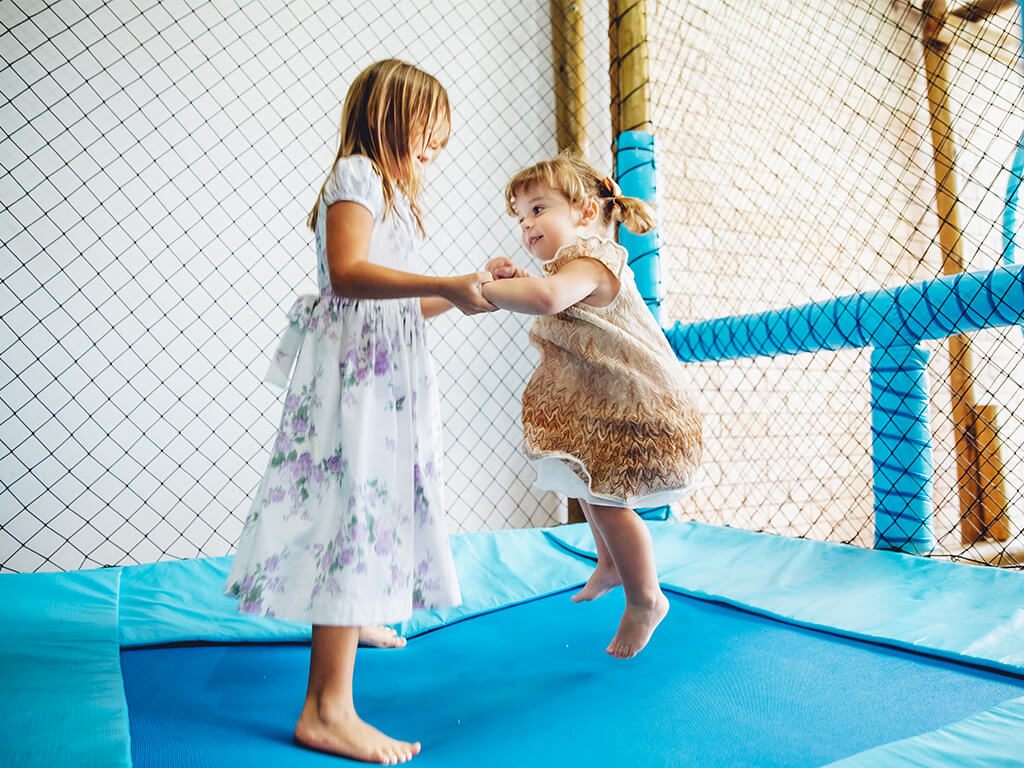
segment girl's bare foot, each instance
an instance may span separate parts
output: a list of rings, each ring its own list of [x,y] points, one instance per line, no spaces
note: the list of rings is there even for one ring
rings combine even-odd
[[[406,646],[406,639],[398,635],[396,631],[389,627],[377,625],[366,625],[359,627],[358,644],[362,646],[380,648],[397,648]]]
[[[627,603],[617,632],[606,652],[618,659],[630,658],[640,652],[647,644],[655,629],[668,612],[669,604],[664,594],[659,591],[654,603],[640,605]]]
[[[599,562],[592,574],[582,589],[571,598],[573,602],[591,601],[601,596],[622,583],[618,572],[614,565],[606,566]]]
[[[299,746],[316,751],[333,754],[360,761],[388,765],[406,762],[420,752],[421,746],[419,742],[411,743],[392,739],[363,721],[354,712],[330,718],[326,718],[316,712],[316,706],[306,705],[295,728],[294,740]]]

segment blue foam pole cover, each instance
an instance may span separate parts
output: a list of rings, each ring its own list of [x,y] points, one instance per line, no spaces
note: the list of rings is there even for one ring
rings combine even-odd
[[[872,447],[876,548],[891,549],[917,554],[930,551],[936,545],[932,528],[932,503],[933,463],[928,408],[927,364],[930,353],[920,347],[902,345],[873,350],[871,357]]]

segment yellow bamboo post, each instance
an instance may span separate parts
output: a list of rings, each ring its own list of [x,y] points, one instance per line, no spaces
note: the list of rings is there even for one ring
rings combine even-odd
[[[976,424],[979,458],[979,477],[981,497],[984,536],[996,541],[1007,541],[1010,537],[1010,529],[1008,516],[1004,474],[997,420],[996,406],[986,405],[979,409]]]
[[[617,60],[618,130],[615,135],[628,131],[652,132],[653,127],[649,111],[649,74],[645,0],[611,0],[610,6],[614,6],[613,23],[617,30],[615,52]]]
[[[580,154],[586,154],[586,100],[584,56],[584,33],[583,16],[579,2],[572,0],[551,0],[552,38],[553,64],[554,62],[556,137],[559,151],[568,149]]]
[[[956,180],[954,173],[954,156],[953,133],[949,106],[947,57],[950,44],[944,33],[944,22],[947,11],[945,0],[925,0],[923,41],[931,139],[933,147],[937,213],[939,220],[939,240],[943,256],[943,273],[947,275],[963,272],[962,241],[958,217]],[[973,545],[983,534],[983,517],[981,509],[977,443],[974,425],[975,407],[971,342],[965,334],[949,337],[950,374],[961,520],[961,542]]]

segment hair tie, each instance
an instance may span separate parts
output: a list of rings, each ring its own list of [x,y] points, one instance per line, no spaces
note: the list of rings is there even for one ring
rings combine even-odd
[[[614,198],[618,198],[622,196],[622,192],[617,182],[609,176],[605,176],[600,181],[601,186],[608,192],[610,197]]]

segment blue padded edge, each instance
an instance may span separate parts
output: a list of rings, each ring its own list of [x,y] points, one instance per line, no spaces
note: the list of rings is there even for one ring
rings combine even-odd
[[[232,558],[224,557],[149,564],[122,568],[120,635],[122,647],[197,641],[220,642],[256,642],[307,641],[310,636],[310,625],[237,613],[237,600],[222,593]],[[462,606],[431,611],[415,611],[410,619],[394,626],[403,636],[410,637],[460,619],[560,591],[586,581],[592,566],[551,546],[540,528],[454,535],[450,539],[463,599]]]
[[[786,622],[1016,674],[1024,674],[1024,573],[1003,569],[946,562],[892,552],[750,532],[690,522],[649,522],[662,585],[687,595],[729,604]],[[578,556],[596,557],[589,527],[579,524],[545,531],[550,538]]]
[[[255,616],[237,612],[237,600],[223,593],[232,560],[231,556],[162,562],[122,567],[119,630],[121,647],[129,647],[195,641],[222,642],[307,641],[310,637],[309,625]]]
[[[950,725],[915,737],[894,742],[871,749],[829,764],[826,768],[992,768],[1021,766],[1024,762],[1024,698],[1017,698]]]
[[[0,680],[4,681],[0,701],[0,740],[4,764],[26,768],[64,766],[107,768],[127,768],[131,765],[128,711],[121,673],[117,628],[119,569],[62,573],[0,575],[0,601],[3,617],[3,631],[0,635]]]

